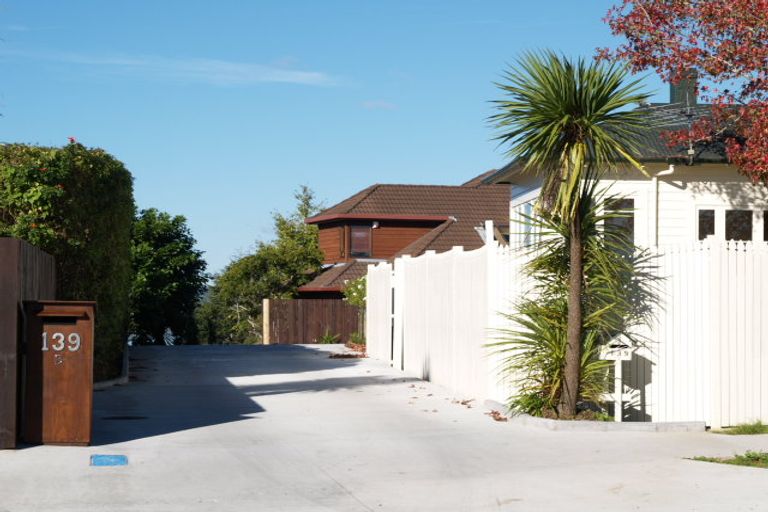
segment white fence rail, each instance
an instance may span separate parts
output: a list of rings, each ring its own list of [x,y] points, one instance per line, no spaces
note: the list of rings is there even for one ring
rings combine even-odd
[[[768,244],[708,242],[660,250],[657,262],[662,291],[655,322],[647,329],[648,345],[639,349],[624,369],[625,391],[634,397],[625,410],[625,417],[637,421],[679,421],[702,420],[715,428],[757,420],[768,421]],[[499,379],[499,362],[486,347],[505,320],[497,313],[510,311],[516,300],[528,289],[520,253],[493,244],[468,253],[459,248],[440,254],[428,253],[418,258],[400,257],[393,263],[368,267],[367,333],[369,354],[411,374],[446,386],[458,397],[505,401],[514,391],[511,383]]]

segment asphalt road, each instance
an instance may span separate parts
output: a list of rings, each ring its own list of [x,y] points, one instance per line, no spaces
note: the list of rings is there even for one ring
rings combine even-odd
[[[704,463],[685,459],[697,455],[729,455],[749,449],[768,450],[768,436],[735,437],[701,433],[553,432],[493,421],[480,404],[460,405],[443,388],[405,377],[376,361],[329,359],[327,350],[305,346],[247,347],[201,347],[137,348],[132,351],[133,381],[128,385],[96,392],[94,445],[86,448],[42,446],[0,452],[0,512],[35,511],[312,511],[482,511],[486,510],[539,511],[695,510],[700,511],[768,510],[768,471]],[[91,467],[88,460],[92,454],[127,455],[129,465],[117,467]]]

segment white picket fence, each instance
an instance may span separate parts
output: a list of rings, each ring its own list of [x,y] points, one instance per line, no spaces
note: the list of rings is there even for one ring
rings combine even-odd
[[[660,249],[657,262],[661,283],[661,301],[656,307],[656,320],[644,333],[651,342],[637,350],[631,361],[624,363],[624,386],[633,399],[625,409],[625,418],[637,421],[705,421],[709,426],[720,427],[758,420],[768,421],[768,244],[704,242],[689,246]],[[509,312],[517,299],[530,288],[524,272],[522,253],[492,244],[467,253],[460,248],[441,254],[428,253],[417,258],[404,257],[368,268],[367,335],[369,356],[386,361],[410,375],[428,379],[449,388],[457,397],[505,401],[514,391],[512,383],[499,378],[499,359],[485,346],[492,342],[497,330],[505,326],[500,312]]]

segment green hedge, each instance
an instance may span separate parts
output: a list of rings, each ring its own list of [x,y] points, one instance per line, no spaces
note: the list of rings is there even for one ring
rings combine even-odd
[[[61,148],[31,146],[20,144],[0,145],[0,235],[21,238],[55,256],[57,264],[57,296],[61,299],[97,301],[95,376],[98,380],[119,375],[129,319],[129,294],[132,277],[130,243],[134,210],[132,176],[122,163],[101,149],[87,148],[73,141]]]

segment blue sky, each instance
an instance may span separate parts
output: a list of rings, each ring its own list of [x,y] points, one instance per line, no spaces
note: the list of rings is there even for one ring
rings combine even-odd
[[[493,84],[512,60],[524,50],[551,48],[572,55],[592,56],[596,47],[617,43],[601,20],[614,1],[545,0],[540,2],[447,0],[369,1],[206,1],[0,0],[0,141],[62,146],[71,135],[87,146],[102,147],[125,163],[135,178],[135,197],[140,208],[156,207],[186,217],[212,271],[219,271],[235,256],[272,237],[271,212],[292,210],[294,190],[306,183],[328,206],[373,183],[458,184],[505,162],[503,149],[498,148],[486,119],[492,112],[490,101],[501,97]],[[660,94],[655,100],[666,101],[666,91],[657,79],[648,77],[649,89]]]

